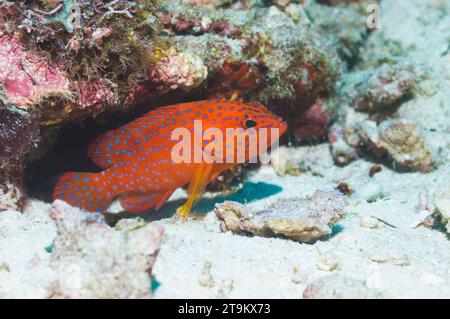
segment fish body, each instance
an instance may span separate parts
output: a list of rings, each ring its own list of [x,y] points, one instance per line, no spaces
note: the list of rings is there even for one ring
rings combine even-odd
[[[69,172],[60,177],[54,190],[54,198],[63,200],[74,206],[93,212],[104,212],[113,200],[118,197],[123,208],[128,211],[136,212],[160,208],[177,188],[189,184],[189,200],[178,214],[183,215],[188,214],[193,204],[202,194],[207,184],[225,170],[239,164],[235,161],[228,161],[227,143],[211,152],[217,162],[209,163],[194,161],[196,147],[203,152],[216,135],[212,136],[210,140],[201,140],[200,145],[195,139],[196,125],[201,121],[202,132],[208,129],[226,136],[228,128],[246,130],[250,126],[256,128],[278,128],[281,136],[286,130],[286,123],[278,116],[273,114],[262,105],[257,103],[247,103],[223,100],[206,100],[168,106],[151,111],[129,123],[99,136],[88,147],[88,157],[104,171],[97,173],[89,173]],[[184,141],[185,149],[180,153],[184,155],[191,151],[191,160],[180,162],[174,160],[173,148],[180,144],[180,140],[174,140],[172,135],[175,129],[180,129],[192,133],[190,140]],[[245,145],[236,145],[235,157],[252,143],[258,143],[257,137],[254,141],[249,139]],[[270,147],[271,142],[266,146],[260,148],[259,153]],[[248,154],[245,160],[249,159]]]

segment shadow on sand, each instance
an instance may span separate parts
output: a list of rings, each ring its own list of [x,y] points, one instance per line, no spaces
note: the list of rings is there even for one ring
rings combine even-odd
[[[225,201],[234,201],[242,203],[250,203],[254,201],[269,197],[283,191],[280,186],[263,182],[259,182],[255,183],[247,181],[243,183],[243,187],[235,192],[228,194],[223,194],[210,198],[203,198],[195,205],[192,211],[192,214],[200,218],[205,216],[210,211],[214,209],[215,204]],[[154,221],[173,216],[177,208],[183,204],[187,199],[178,199],[169,201],[158,211],[153,211],[153,210],[139,214],[126,212],[122,212],[117,214],[107,214],[106,218],[109,224],[113,224],[122,218],[142,217],[147,221]]]

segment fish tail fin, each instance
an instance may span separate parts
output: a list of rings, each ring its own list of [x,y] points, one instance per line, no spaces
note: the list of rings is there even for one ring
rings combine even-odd
[[[90,212],[104,212],[108,207],[114,198],[114,194],[111,190],[111,183],[105,171],[98,173],[91,173],[71,172],[63,174],[59,179],[54,189],[53,196],[55,200],[58,199],[65,201],[71,205]]]

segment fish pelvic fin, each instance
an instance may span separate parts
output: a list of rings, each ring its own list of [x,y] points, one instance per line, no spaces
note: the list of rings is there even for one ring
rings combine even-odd
[[[211,164],[200,164],[196,170],[193,178],[189,185],[188,192],[189,196],[187,201],[181,206],[177,209],[177,213],[180,218],[185,222],[193,206],[203,195],[210,178],[213,165]]]
[[[146,211],[152,209],[158,210],[170,196],[174,190],[170,190],[166,191],[161,191],[135,192],[130,192],[120,195],[120,203],[123,209],[129,212],[141,212]]]

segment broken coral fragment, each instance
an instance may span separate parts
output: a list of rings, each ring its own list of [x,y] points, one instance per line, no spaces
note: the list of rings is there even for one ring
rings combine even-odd
[[[447,233],[450,233],[450,187],[445,187],[438,190],[434,193],[434,197],[433,202],[436,211],[440,218],[442,224],[446,226],[446,229]]]
[[[8,163],[2,167],[2,163],[0,160],[0,212],[8,210],[20,211],[24,208],[26,200],[26,196],[23,190],[22,179],[21,180],[22,171],[23,167],[15,161]]]
[[[403,119],[393,119],[385,120],[380,123],[364,118],[346,115],[345,124],[341,123],[335,123],[332,127],[328,135],[330,140],[330,150],[336,164],[341,165],[345,165],[356,159],[359,155],[368,153],[380,159],[387,159],[393,168],[400,171],[419,171],[424,173],[433,171],[437,166],[437,159],[429,143],[425,138],[421,129],[413,122]],[[347,114],[354,114],[354,111],[348,111]]]
[[[235,233],[250,233],[258,236],[269,237],[278,235],[282,235],[297,241],[304,242],[311,242],[328,235],[332,233],[331,227],[342,217],[345,204],[344,198],[336,192],[316,191],[311,197],[301,198],[280,199],[263,211],[254,213],[247,207],[241,204],[229,201],[221,204],[217,204],[215,210],[216,215],[221,222],[221,227],[224,231],[229,230]]]
[[[151,297],[151,270],[156,258],[159,248],[159,244],[164,232],[161,227],[150,224],[123,226],[121,231],[117,231],[103,223],[100,215],[94,214],[86,214],[62,201],[56,200],[53,205],[51,216],[55,221],[57,226],[57,235],[52,248],[51,267],[56,274],[57,278],[49,290],[50,297],[55,298],[147,298]]]
[[[373,121],[365,121],[359,125],[360,130],[359,133],[363,143],[371,150],[374,155],[379,156],[387,155],[393,162],[396,169],[403,170],[408,170],[425,172],[429,172],[435,169],[436,165],[436,161],[422,134],[421,130],[414,124],[406,120],[398,119],[400,120],[388,120],[384,121],[377,126]]]
[[[355,72],[347,77],[346,88],[343,93],[349,101],[350,106],[362,112],[374,113],[393,110],[397,106],[406,99],[413,96],[416,85],[416,77],[414,68],[410,65],[404,64],[398,64],[392,65],[384,64],[377,68]]]
[[[339,124],[335,122],[330,128],[328,132],[328,138],[330,147],[330,151],[334,161],[336,165],[343,166],[348,164],[358,158],[358,153],[356,148],[349,145],[345,139],[344,131],[343,127]]]

